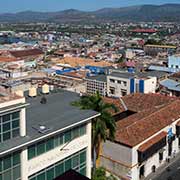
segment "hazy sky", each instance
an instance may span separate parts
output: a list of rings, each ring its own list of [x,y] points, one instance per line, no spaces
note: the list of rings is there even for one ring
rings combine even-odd
[[[38,11],[56,11],[73,8],[73,9],[86,10],[91,11],[89,10],[94,10],[106,7],[120,7],[133,5],[146,4],[155,4],[174,3],[180,3],[180,0],[0,0],[0,13],[9,12],[16,12],[29,10]]]

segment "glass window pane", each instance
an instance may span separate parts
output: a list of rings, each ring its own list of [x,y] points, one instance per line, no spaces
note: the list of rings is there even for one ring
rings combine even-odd
[[[48,151],[54,148],[54,139],[53,138],[49,139],[46,143],[46,151]]]
[[[18,153],[14,154],[13,155],[13,165],[21,164],[20,163],[20,154]]]
[[[65,133],[65,143],[70,141],[71,139],[71,131],[69,131]]]
[[[37,155],[39,155],[45,153],[45,143],[43,142],[39,143],[37,145]]]
[[[37,180],[45,180],[45,172],[42,173],[37,176]]]
[[[72,139],[77,138],[79,135],[79,128],[76,128],[72,130]]]
[[[10,114],[6,114],[8,115],[4,115],[2,118],[4,123],[5,122],[10,120]]]
[[[46,173],[47,180],[53,180],[54,178],[54,168],[50,168],[52,169],[47,170],[47,175]]]
[[[81,126],[80,129],[80,136],[84,135],[85,133],[86,135],[86,126]]]
[[[4,158],[3,161],[3,169],[5,170],[10,168],[11,166],[11,156],[8,156]]]
[[[10,129],[10,122],[8,123],[3,124],[3,131],[9,131]]]
[[[73,162],[73,167],[71,168],[74,168],[78,166],[79,164],[79,155],[75,155],[77,156],[74,156],[72,160]]]
[[[3,136],[3,141],[10,139],[10,132],[6,132],[8,133],[4,133]]]
[[[35,155],[35,146],[32,146],[28,148],[28,159],[33,159],[31,158],[35,157],[36,153]]]
[[[9,170],[3,173],[3,179],[6,180],[11,180],[11,170]]]
[[[2,161],[0,159],[0,173],[2,170]]]
[[[0,174],[0,180],[2,180],[2,174]]]
[[[20,166],[18,166],[14,168],[13,171],[13,180],[15,180],[19,178],[20,176]]]
[[[63,163],[58,164],[55,168],[55,176],[57,177],[62,174],[64,173]]]
[[[54,139],[54,145],[55,147],[59,146],[59,136],[56,136]]]
[[[14,129],[12,132],[12,137],[16,137],[19,136],[20,132],[20,131],[19,127],[18,129]]]
[[[12,119],[14,119],[19,118],[19,114],[21,114],[19,112],[16,112],[12,113]]]
[[[65,172],[72,168],[71,165],[71,159],[69,159],[65,161]]]
[[[16,120],[12,122],[12,128],[15,128],[19,127],[19,120]]]
[[[80,164],[85,162],[86,160],[86,152],[84,151],[85,152],[81,152],[80,155]]]
[[[84,175],[85,177],[86,175],[86,167],[85,167],[80,170],[80,174]]]

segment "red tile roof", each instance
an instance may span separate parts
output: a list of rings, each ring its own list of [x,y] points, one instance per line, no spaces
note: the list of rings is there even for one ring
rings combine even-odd
[[[177,101],[172,102],[165,106],[143,111],[139,113],[137,113],[117,122],[115,141],[125,144],[131,147],[135,146],[150,137],[164,128],[169,125],[176,120],[180,118],[180,108],[179,103],[180,105],[180,100],[175,100]]]
[[[33,56],[42,55],[43,53],[44,52],[39,49],[26,49],[28,50],[24,50],[10,51],[10,53],[11,55],[17,58],[20,58],[29,56]]]
[[[164,132],[164,131],[160,133],[146,142],[139,147],[138,150],[138,151],[143,152],[145,151],[158,142],[167,136],[167,132]]]
[[[4,56],[0,56],[0,62],[7,62],[5,63],[9,62],[13,62],[18,60],[17,59],[13,57]]]

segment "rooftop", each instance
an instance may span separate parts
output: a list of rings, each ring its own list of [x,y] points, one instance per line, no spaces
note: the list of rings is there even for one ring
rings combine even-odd
[[[110,63],[105,61],[95,62],[95,61],[91,59],[81,58],[71,57],[68,57],[58,60],[58,63],[64,64],[68,64],[72,67],[84,66],[88,65],[93,66],[105,67],[113,65]]]
[[[122,97],[122,99],[125,104],[130,111],[137,112],[116,122],[116,128],[117,128],[115,136],[115,142],[118,142],[126,145],[132,147],[137,145],[158,132],[165,127],[169,125],[180,117],[180,106],[178,105],[180,102],[178,99],[165,96],[156,94],[145,94],[135,93],[137,94],[133,94]],[[118,105],[122,102],[118,99],[107,99],[109,103],[114,103],[119,110],[119,112],[124,112],[125,110],[122,105]]]
[[[115,141],[126,145],[132,147],[137,145],[152,136],[157,133],[164,128],[169,125],[176,120],[180,118],[180,105],[179,107],[180,100],[177,100],[173,102],[164,107],[154,108],[134,114],[124,119],[117,122],[117,129],[115,137]]]
[[[98,113],[90,110],[82,110],[78,108],[71,105],[71,102],[75,101],[79,99],[79,95],[78,94],[62,90],[62,91],[56,93],[52,93],[50,94],[45,96],[47,100],[47,104],[42,104],[40,103],[42,96],[38,96],[34,98],[27,98],[27,103],[31,104],[26,108],[26,116],[27,136],[25,137],[21,137],[12,139],[7,141],[3,143],[1,143],[0,149],[0,153],[3,153],[3,151],[10,150],[8,149],[23,145],[25,143],[27,144],[34,140],[44,138],[50,134],[56,133],[72,127],[76,125],[84,123],[88,121],[92,118],[98,115]],[[45,133],[41,133],[37,130],[40,126],[45,126],[49,130]]]
[[[19,99],[23,98],[13,93],[11,93],[7,90],[6,90],[2,87],[0,87],[0,103],[2,103],[14,100]]]
[[[42,55],[43,53],[44,52],[39,49],[28,49],[26,50],[20,50],[14,51],[10,51],[10,54],[16,58],[20,58],[29,56],[33,56]]]

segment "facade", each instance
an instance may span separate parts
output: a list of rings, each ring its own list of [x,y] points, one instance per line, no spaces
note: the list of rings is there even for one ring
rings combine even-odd
[[[71,102],[80,99],[77,94],[65,91],[50,93],[46,95],[34,97],[30,97],[32,92],[26,98],[11,94],[1,90],[0,103],[0,180],[49,180],[54,179],[70,169],[73,169],[82,174],[90,178],[91,176],[91,120],[99,115],[97,112],[87,110],[83,111],[76,107],[71,106]]]
[[[169,68],[180,69],[180,55],[175,55],[173,56],[169,56],[168,59],[168,66]]]
[[[91,94],[91,95],[96,93],[97,91],[99,92],[102,97],[103,95],[103,97],[107,95],[107,76],[105,75],[100,75],[96,76],[88,77],[84,80],[86,80],[86,93]]]
[[[138,180],[142,179],[147,176],[151,173],[155,172],[157,168],[161,166],[166,162],[173,158],[180,149],[180,140],[179,135],[180,131],[180,116],[179,112],[180,108],[179,105],[180,101],[176,99],[171,98],[160,95],[143,95],[135,94],[136,95],[131,95],[122,98],[127,107],[128,111],[132,111],[134,113],[122,119],[119,113],[119,121],[116,114],[117,123],[116,124],[117,129],[114,141],[107,141],[103,144],[103,148],[100,161],[101,165],[108,171],[117,176],[123,179],[132,180]],[[118,101],[117,99],[114,101]]]
[[[142,77],[132,73],[123,73],[113,72],[107,76],[107,93],[109,97],[121,97],[129,94],[138,92],[143,93],[155,93],[157,84],[157,78],[155,77]]]

